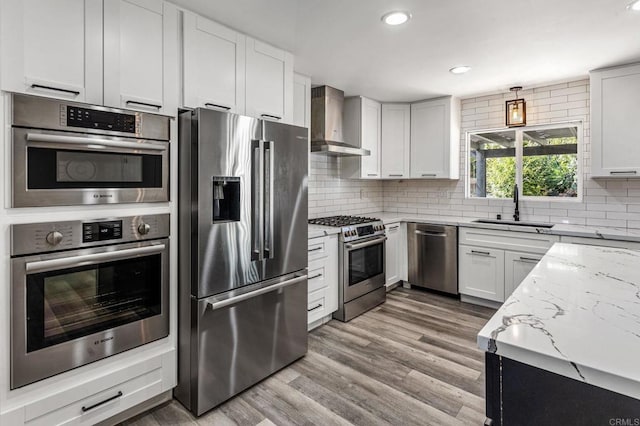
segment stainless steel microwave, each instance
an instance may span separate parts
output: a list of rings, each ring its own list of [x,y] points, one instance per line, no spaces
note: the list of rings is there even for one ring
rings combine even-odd
[[[29,207],[154,202],[169,201],[169,158],[170,118],[165,116],[12,93],[12,162],[13,166],[12,207]]]

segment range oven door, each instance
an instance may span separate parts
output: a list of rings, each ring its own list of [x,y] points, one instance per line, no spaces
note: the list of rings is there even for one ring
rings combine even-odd
[[[345,303],[381,287],[385,285],[385,242],[387,238],[383,236],[359,242],[347,243],[343,244],[343,268],[342,277],[343,299]]]
[[[169,142],[129,138],[123,138],[77,133],[18,128],[12,128],[13,150],[13,207],[33,207],[44,206],[169,201],[168,187]]]
[[[74,368],[167,336],[169,331],[168,292],[168,239],[115,245],[103,247],[16,258],[12,259],[11,320],[11,390]]]

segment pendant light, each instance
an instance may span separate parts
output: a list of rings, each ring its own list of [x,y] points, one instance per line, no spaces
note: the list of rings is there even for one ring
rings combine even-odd
[[[506,127],[517,127],[526,125],[526,101],[522,98],[518,98],[518,91],[522,90],[522,86],[515,86],[510,88],[510,91],[515,92],[515,99],[506,101],[505,107],[506,117]]]

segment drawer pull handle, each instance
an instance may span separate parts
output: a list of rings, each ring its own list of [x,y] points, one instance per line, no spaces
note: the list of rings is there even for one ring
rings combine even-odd
[[[159,110],[163,107],[161,105],[148,103],[144,102],[135,101],[131,100],[127,100],[126,103],[126,105],[136,105],[144,107],[154,108],[155,109]]]
[[[231,107],[218,104],[210,103],[208,102],[204,104],[205,106],[206,107],[217,108],[225,110],[227,110],[227,111],[231,109]]]
[[[624,175],[628,174],[635,175],[637,174],[637,171],[633,170],[629,171],[610,171],[610,175]]]
[[[322,307],[324,305],[322,304],[318,304],[318,305],[312,308],[308,309],[308,312],[311,312]]]
[[[389,174],[390,177],[402,177],[405,175],[401,174]]]
[[[424,173],[420,175],[423,177],[436,177],[436,174],[434,173]]]
[[[86,412],[98,407],[107,403],[123,396],[123,393],[124,392],[120,391],[115,395],[102,401],[87,407],[83,406],[82,407],[82,412]]]
[[[317,248],[308,249],[308,252],[311,252],[321,250],[324,248],[322,247],[315,247]]]
[[[395,225],[397,226],[390,227],[387,229],[391,230],[398,229],[399,227],[399,225]]]
[[[540,259],[533,258],[529,257],[521,257],[519,258],[521,261],[528,262],[532,262],[536,263],[540,261]]]
[[[269,119],[279,120],[283,119],[281,118],[283,117],[274,115],[268,114],[261,114],[261,117]]]
[[[373,177],[378,176],[378,174],[372,173],[368,173],[367,176],[369,176]]]
[[[323,274],[321,273],[314,275],[308,278],[308,280],[312,280],[317,278],[322,277]]]
[[[490,256],[491,253],[486,251],[483,251],[471,250],[472,255],[473,254],[485,256]]]
[[[80,95],[80,92],[75,90],[64,89],[51,86],[36,84],[31,84],[31,88],[37,89],[41,89],[55,91],[70,94],[76,96]]]

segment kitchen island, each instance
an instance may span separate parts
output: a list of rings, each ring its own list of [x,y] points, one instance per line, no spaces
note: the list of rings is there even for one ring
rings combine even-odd
[[[486,352],[487,408],[487,425],[563,424],[599,425],[618,424],[640,425],[640,251],[602,247],[556,243],[478,334],[478,346]]]

